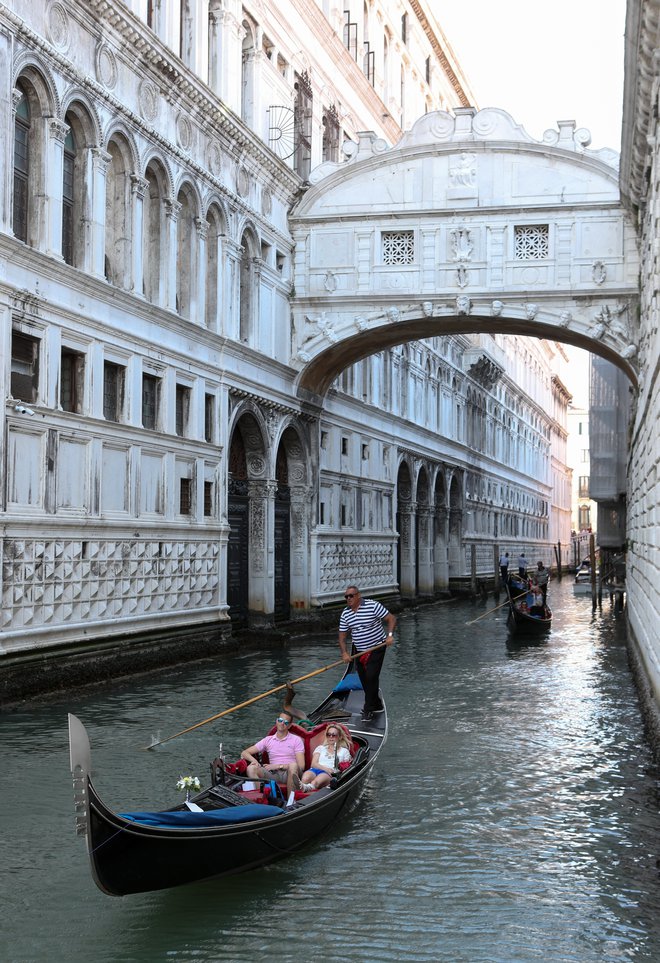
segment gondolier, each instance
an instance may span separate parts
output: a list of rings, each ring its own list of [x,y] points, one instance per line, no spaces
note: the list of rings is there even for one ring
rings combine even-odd
[[[379,678],[386,649],[379,649],[373,653],[369,650],[382,643],[393,644],[393,635],[397,619],[379,602],[372,599],[363,599],[358,588],[352,585],[347,587],[344,597],[347,604],[341,615],[339,625],[339,644],[343,661],[351,661],[346,642],[349,632],[355,651],[361,655],[355,660],[357,670],[364,692],[364,704],[361,721],[372,722],[375,714],[382,711],[383,707],[379,694]],[[387,635],[383,629],[383,620],[387,627]]]

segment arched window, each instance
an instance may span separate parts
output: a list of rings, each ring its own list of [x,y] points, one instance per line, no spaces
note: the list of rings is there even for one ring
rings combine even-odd
[[[14,138],[13,214],[13,234],[20,240],[27,243],[28,233],[29,189],[30,143],[31,115],[28,100],[24,90],[19,86],[21,96],[16,107]]]

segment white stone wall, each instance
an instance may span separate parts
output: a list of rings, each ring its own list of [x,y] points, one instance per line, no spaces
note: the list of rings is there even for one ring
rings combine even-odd
[[[660,720],[660,541],[660,484],[658,473],[660,458],[660,435],[658,431],[660,350],[658,291],[660,284],[660,250],[658,246],[660,201],[660,169],[658,109],[660,74],[656,53],[660,43],[660,3],[656,0],[629,0],[627,9],[624,105],[621,168],[621,188],[624,199],[639,228],[641,302],[639,324],[640,387],[635,401],[630,439],[627,504],[628,544],[626,582],[628,594],[627,613],[634,644],[646,679],[643,688],[647,703],[655,710],[656,721]]]
[[[0,105],[4,149],[0,151],[0,386],[4,408],[2,443],[2,644],[6,651],[196,624],[227,623],[228,453],[237,424],[245,428],[249,494],[250,609],[267,620],[273,613],[275,476],[278,451],[285,447],[291,492],[291,601],[297,611],[340,598],[347,576],[381,593],[396,591],[397,479],[405,462],[419,503],[424,592],[447,585],[450,522],[453,575],[465,577],[471,560],[461,538],[478,548],[478,566],[490,571],[493,539],[506,536],[510,547],[546,544],[550,496],[549,363],[543,349],[518,342],[511,350],[489,332],[400,348],[351,367],[320,408],[298,399],[290,299],[308,286],[308,270],[295,271],[287,215],[301,180],[265,144],[264,110],[271,97],[293,94],[295,74],[310,69],[314,96],[312,151],[320,160],[322,108],[338,105],[345,134],[369,127],[395,140],[400,121],[383,115],[378,83],[369,85],[360,65],[345,59],[341,5],[329,5],[330,27],[304,2],[247,7],[254,47],[250,124],[241,124],[241,49],[246,36],[240,3],[193,2],[182,47],[175,4],[157,5],[156,35],[145,25],[146,3],[115,7],[110,17],[103,2],[35,4],[17,0],[0,8]],[[417,86],[406,95],[405,111],[419,110],[420,96],[434,106],[460,103],[452,80],[435,66],[429,86],[422,76],[431,41],[412,22],[409,57],[395,34],[407,5],[381,3],[391,34],[390,63],[394,79],[404,60]],[[23,91],[31,111],[28,232],[25,244],[13,234],[13,119]],[[69,127],[75,140],[73,257],[66,263],[62,241],[64,168]],[[32,340],[39,364],[27,389],[11,379],[25,362],[12,354],[17,336]],[[78,367],[77,404],[69,408],[63,398],[65,356],[74,353]],[[144,379],[158,381],[155,422],[145,425]],[[488,391],[471,369],[494,371],[504,357],[502,381]],[[106,378],[111,365],[120,373],[115,411],[109,414]],[[209,11],[213,34],[209,62],[199,26]],[[389,93],[394,112],[400,109],[398,81]],[[438,508],[436,542],[428,520]],[[328,448],[314,439],[326,431]],[[507,522],[495,532],[495,514]]]

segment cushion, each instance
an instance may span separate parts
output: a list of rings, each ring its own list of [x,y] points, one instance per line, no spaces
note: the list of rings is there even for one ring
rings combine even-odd
[[[334,688],[333,692],[338,693],[362,689],[362,685],[357,672],[346,675]]]
[[[281,810],[275,807],[259,804],[249,804],[228,808],[203,812],[179,811],[119,813],[122,817],[136,823],[165,828],[177,828],[184,829],[217,826],[224,824],[238,823],[267,818],[280,814]]]

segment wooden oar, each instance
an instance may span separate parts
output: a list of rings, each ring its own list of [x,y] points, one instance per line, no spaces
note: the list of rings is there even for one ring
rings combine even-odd
[[[145,750],[152,749],[209,723],[219,718],[251,704],[295,684],[299,683],[338,666],[346,664],[342,659],[315,670],[303,676],[280,685],[210,717],[161,740],[153,741],[151,745],[139,748]],[[384,647],[388,644],[384,642],[370,648],[369,653]],[[359,658],[363,653],[358,652],[351,656],[349,661]]]
[[[500,608],[510,603],[508,596],[505,601],[501,603],[492,609],[487,611],[483,613],[475,619],[464,624],[469,626],[476,623],[476,622],[490,614],[496,611]],[[517,599],[522,597],[528,593],[526,591],[516,596],[513,596],[511,600],[514,601]]]

